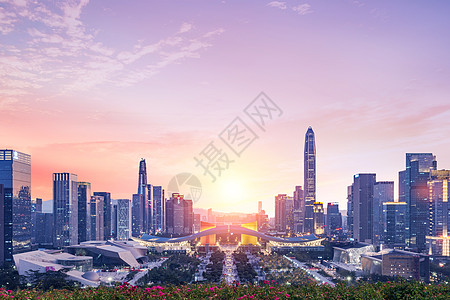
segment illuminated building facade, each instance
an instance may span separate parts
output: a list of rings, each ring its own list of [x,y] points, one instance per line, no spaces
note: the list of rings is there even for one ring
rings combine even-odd
[[[3,187],[0,197],[0,265],[4,263],[9,264],[13,263],[13,254],[29,251],[31,250],[31,156],[14,150],[0,150],[0,183]]]
[[[94,192],[94,196],[99,196],[103,197],[103,211],[104,215],[103,217],[104,223],[103,236],[102,240],[108,240],[112,238],[112,209],[111,194],[108,192]]]
[[[404,202],[384,202],[382,212],[383,210],[383,224],[384,228],[381,237],[383,248],[404,249],[406,245],[406,233],[405,228],[407,220],[406,219],[406,212],[407,204]]]
[[[319,235],[323,235],[325,232],[325,221],[323,203],[321,202],[315,202],[313,206],[314,226],[314,234]]]
[[[399,190],[399,200],[407,203],[406,220],[407,220],[406,229],[408,247],[415,251],[422,252],[426,250],[426,236],[429,230],[429,203],[428,199],[429,195],[428,186],[428,182],[431,170],[437,170],[437,164],[436,157],[431,153],[406,153],[406,170],[399,174],[400,183]]]
[[[241,245],[251,245],[249,244],[256,245],[257,243],[257,237],[245,234],[241,234]],[[246,224],[241,224],[242,227],[255,231],[258,231],[258,228],[256,220],[255,222],[245,223]]]
[[[275,198],[275,227],[278,232],[286,232],[287,228],[287,219],[288,221],[287,215],[288,211],[287,209],[288,203],[287,205],[288,196],[285,194],[278,194]]]
[[[165,206],[164,189],[160,186],[153,186],[152,205],[153,212],[152,217],[153,231],[156,232],[160,232],[165,230],[164,225],[165,227],[165,219],[164,221],[165,213]]]
[[[336,201],[335,203],[328,203],[327,205],[327,209],[326,220],[327,218],[326,227],[326,232],[328,236],[336,236],[341,234],[342,232],[342,217],[340,212],[339,211],[339,205]]]
[[[130,238],[131,234],[131,203],[130,199],[118,199],[117,202],[117,240],[126,241]]]
[[[305,203],[304,220],[304,232],[313,233],[314,231],[314,211],[313,213],[314,202],[316,202],[316,158],[315,135],[310,125],[305,135],[304,156],[304,199]]]
[[[210,234],[212,235],[202,236],[200,239],[200,244],[203,245],[209,244],[210,245],[216,244],[216,235],[214,234]],[[210,229],[215,228],[216,226],[215,224],[203,221],[201,221],[200,228],[200,232]]]
[[[293,197],[294,195],[294,203],[293,222],[294,220],[293,231],[296,233],[302,233],[304,228],[304,217],[305,205],[304,192],[302,188],[302,186],[296,186],[294,192]]]
[[[355,241],[370,243],[372,242],[373,226],[373,201],[374,185],[376,181],[376,174],[355,174],[352,187],[352,196],[351,194],[352,204],[353,229],[352,231]]]
[[[429,203],[430,207],[429,214],[429,234],[427,237],[428,249],[430,254],[437,256],[450,256],[450,239],[449,235],[450,221],[449,188],[450,182],[450,170],[441,170],[437,171],[433,170],[430,174],[430,179],[428,183],[429,193]]]
[[[394,181],[380,181],[374,183],[373,202],[373,216],[372,227],[373,225],[372,234],[372,243],[377,246],[380,244],[384,230],[383,207],[383,203],[388,202],[394,202]]]
[[[90,205],[91,215],[90,219],[91,223],[91,241],[100,241],[104,239],[104,200],[103,196],[99,196],[93,195],[95,196],[91,196]]]

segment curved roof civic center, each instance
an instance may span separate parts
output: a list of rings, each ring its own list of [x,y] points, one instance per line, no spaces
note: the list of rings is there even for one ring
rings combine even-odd
[[[320,243],[323,239],[319,239],[313,234],[298,237],[284,238],[271,236],[261,233],[257,231],[246,228],[239,225],[224,225],[220,226],[217,226],[213,228],[207,229],[191,235],[187,236],[173,238],[161,237],[145,234],[139,239],[146,242],[157,243],[177,243],[191,241],[202,237],[220,234],[230,233],[247,235],[259,238],[263,240],[267,241],[290,244],[298,244],[298,245],[307,243],[316,242]],[[134,238],[132,239],[139,240]]]

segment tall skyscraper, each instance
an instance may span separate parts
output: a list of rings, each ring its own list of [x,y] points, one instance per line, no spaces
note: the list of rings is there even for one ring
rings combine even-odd
[[[427,238],[428,248],[429,254],[440,256],[450,256],[450,207],[449,203],[450,197],[449,191],[450,181],[450,170],[431,170],[430,174],[430,178],[428,182],[429,194],[429,230]]]
[[[69,173],[53,173],[53,202],[54,224],[54,235],[53,242],[55,248],[62,249],[63,247],[73,245],[78,243],[78,194],[77,175]]]
[[[347,187],[347,226],[348,230],[347,235],[348,237],[353,238],[353,197],[352,199],[353,191],[353,185],[351,185]]]
[[[437,170],[437,164],[435,156],[431,153],[406,153],[406,170],[399,174],[400,183],[399,181],[399,200],[407,203],[406,220],[407,245],[412,251],[423,252],[426,250],[426,236],[429,226],[429,205],[428,201],[429,193],[427,184],[430,174],[430,170]]]
[[[305,137],[304,154],[304,190],[305,208],[304,227],[304,231],[312,233],[314,232],[314,202],[316,202],[316,157],[315,136],[311,126],[307,130]]]
[[[128,199],[118,199],[117,202],[117,240],[120,240],[125,241],[129,239],[131,235],[131,201]]]
[[[166,201],[166,232],[170,234],[179,235],[185,235],[193,233],[194,218],[193,217],[193,209],[192,200],[184,199],[184,196],[177,193],[173,193],[171,198]]]
[[[0,199],[0,236],[0,265],[4,263],[9,264],[13,262],[13,254],[24,252],[31,250],[31,156],[14,150],[0,150],[0,182],[3,186],[3,195]]]
[[[152,214],[153,220],[153,228],[155,232],[165,231],[165,219],[164,221],[165,215],[165,206],[164,189],[160,186],[153,186],[153,206],[153,216]]]
[[[78,243],[89,241],[91,237],[91,226],[90,228],[91,223],[90,216],[91,218],[90,207],[90,203],[92,194],[91,193],[91,184],[88,182],[78,182]]]
[[[146,201],[144,195],[140,194],[133,194],[132,197],[132,235],[135,237],[139,237],[146,233],[145,226],[146,224],[144,223],[145,217],[144,217],[146,209],[145,203]]]
[[[104,214],[103,218],[104,222],[104,227],[103,231],[104,235],[102,239],[103,240],[108,240],[112,238],[112,211],[111,194],[108,192],[94,192],[94,196],[99,196],[103,197],[103,206],[104,204],[103,210]]]
[[[287,230],[287,199],[287,195],[285,194],[278,194],[275,198],[275,227],[276,231],[281,232],[286,232]]]
[[[91,241],[100,240],[104,240],[104,228],[105,230],[104,221],[104,197],[102,196],[95,195],[91,197],[90,202],[90,206],[91,218],[90,216],[91,224]]]
[[[384,229],[381,237],[383,248],[404,249],[406,245],[406,233],[405,229],[406,219],[406,212],[407,204],[404,202],[384,202],[382,208],[383,206],[383,221]]]
[[[294,198],[294,211],[293,215],[294,223],[293,231],[296,233],[300,233],[304,231],[304,217],[305,205],[304,192],[302,188],[302,186],[296,186],[293,194]]]
[[[374,185],[376,181],[376,174],[358,174],[354,176],[352,191],[353,221],[353,237],[356,241],[372,243],[373,235],[373,201]]]
[[[138,189],[137,195],[138,194],[142,195],[143,202],[139,202],[144,206],[140,210],[142,214],[141,216],[142,220],[143,232],[149,232],[152,226],[150,217],[152,215],[150,211],[151,207],[151,186],[147,182],[147,174],[146,161],[142,158],[139,165]]]
[[[342,217],[340,212],[339,211],[339,205],[336,201],[335,203],[328,203],[327,206],[327,210],[326,219],[327,217],[326,228],[327,228],[326,232],[328,236],[340,235],[342,232]]]
[[[394,202],[394,181],[381,181],[379,182],[375,182],[374,186],[373,201],[373,230],[373,238],[372,243],[377,246],[379,246],[381,241],[381,237],[384,231],[383,214],[383,203],[388,202]]]

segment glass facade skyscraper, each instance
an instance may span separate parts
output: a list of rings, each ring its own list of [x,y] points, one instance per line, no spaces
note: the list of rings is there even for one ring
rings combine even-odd
[[[94,192],[94,196],[99,196],[103,197],[103,210],[104,214],[103,219],[104,223],[103,236],[103,240],[108,240],[112,238],[112,211],[111,194],[108,192]]]
[[[427,183],[430,175],[430,170],[437,170],[437,164],[435,156],[431,153],[406,153],[406,170],[399,174],[400,181],[399,186],[399,200],[407,203],[406,214],[406,224],[407,246],[414,251],[422,252],[426,250],[426,236],[429,226],[429,204],[428,200],[429,194]]]
[[[12,263],[13,259],[12,255],[17,253],[24,252],[31,250],[31,156],[14,150],[0,150],[0,182],[3,186],[3,194],[0,198],[0,220],[3,233],[0,241],[0,264],[5,263]]]
[[[53,243],[55,248],[62,249],[63,247],[73,245],[78,243],[78,190],[77,175],[69,173],[53,173],[53,201],[54,223],[54,236]]]
[[[314,204],[316,201],[316,158],[315,135],[310,125],[305,135],[304,156],[304,197],[305,201],[304,224],[304,232],[314,233]]]
[[[91,232],[91,226],[90,218],[91,214],[90,211],[91,189],[91,184],[88,182],[79,182],[78,185],[78,243],[84,242],[90,240],[91,235],[90,230]]]
[[[153,216],[153,228],[154,232],[158,232],[166,230],[165,229],[165,206],[164,189],[160,186],[153,186]]]

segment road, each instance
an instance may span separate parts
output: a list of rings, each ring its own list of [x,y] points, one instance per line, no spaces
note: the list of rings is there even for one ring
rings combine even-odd
[[[333,287],[335,286],[335,283],[334,283],[326,277],[318,273],[317,271],[313,270],[309,270],[309,268],[303,263],[298,261],[298,260],[290,258],[291,257],[283,256],[287,259],[293,263],[295,267],[299,267],[300,268],[306,272],[312,277],[317,280],[320,284],[327,284]]]

